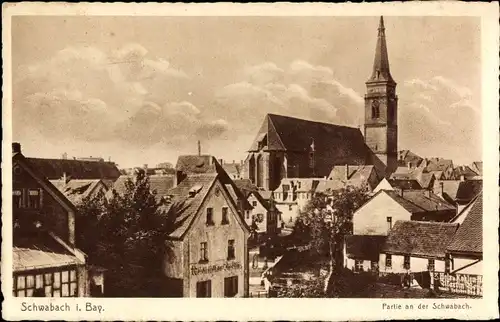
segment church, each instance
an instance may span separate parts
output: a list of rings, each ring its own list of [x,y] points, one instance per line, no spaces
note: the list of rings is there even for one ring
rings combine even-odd
[[[265,190],[275,190],[283,178],[323,178],[327,176],[335,165],[374,165],[381,177],[387,177],[397,168],[397,153],[398,141],[397,112],[398,98],[396,94],[396,83],[393,79],[390,72],[383,16],[380,18],[379,28],[372,73],[366,83],[364,128],[362,133],[359,128],[349,127],[272,114],[266,115],[262,125],[248,152],[245,162],[245,177],[251,180],[256,186]]]

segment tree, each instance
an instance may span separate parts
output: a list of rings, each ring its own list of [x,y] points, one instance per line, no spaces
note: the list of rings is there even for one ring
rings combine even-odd
[[[150,189],[149,178],[142,170],[136,174],[135,180],[128,179],[125,184],[125,190],[123,194],[119,194],[113,191],[113,195],[109,200],[101,196],[85,200],[79,208],[76,224],[78,245],[87,253],[90,264],[98,265],[107,269],[106,276],[106,283],[111,295],[124,297],[159,296],[161,292],[163,276],[162,271],[164,256],[169,250],[165,239],[173,229],[175,217],[173,208],[166,206],[163,201],[156,198],[156,192]]]
[[[364,187],[360,188],[350,186],[341,189],[324,193],[316,193],[299,216],[294,231],[297,235],[297,239],[307,240],[313,251],[329,258],[329,273],[325,281],[324,291],[327,292],[331,286],[330,280],[333,275],[341,270],[343,261],[342,256],[343,241],[345,236],[352,233],[352,216],[355,211],[368,200],[368,189]]]

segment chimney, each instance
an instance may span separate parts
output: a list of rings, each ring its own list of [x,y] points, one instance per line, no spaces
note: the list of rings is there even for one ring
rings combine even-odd
[[[219,159],[220,166],[221,165],[225,164],[224,163],[224,160],[223,159]]]
[[[460,175],[460,181],[465,181],[465,177],[462,173],[462,175]]]
[[[199,139],[198,142],[198,156],[201,156],[201,143]]]
[[[64,184],[66,185],[67,183],[67,177],[66,172],[63,172],[63,176],[62,179]]]
[[[67,154],[65,151],[62,155],[62,159],[65,160],[67,159]]]
[[[444,183],[442,182],[440,182],[440,188],[441,194],[443,197],[444,193]]]
[[[347,163],[345,166],[345,180],[348,180],[349,178],[349,166]]]
[[[17,142],[13,142],[12,145],[12,153],[21,153],[21,144]]]

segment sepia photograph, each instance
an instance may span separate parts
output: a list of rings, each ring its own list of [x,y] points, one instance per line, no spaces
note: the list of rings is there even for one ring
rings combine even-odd
[[[60,302],[59,308],[34,298],[157,298],[246,298],[385,299],[424,299],[443,300],[433,310],[462,310],[463,315],[485,296],[484,224],[498,225],[497,205],[499,193],[482,181],[487,174],[485,140],[497,141],[498,131],[485,136],[485,112],[498,121],[498,102],[485,95],[484,17],[477,15],[406,15],[373,10],[371,15],[341,14],[308,15],[258,14],[211,15],[198,12],[188,15],[113,14],[108,5],[108,14],[89,13],[61,14],[48,10],[38,14],[9,16],[8,62],[4,84],[3,113],[3,198],[12,200],[2,208],[3,240],[9,230],[9,248],[2,242],[2,290],[5,297],[24,298],[19,311],[70,311],[104,312],[105,306],[89,302]],[[490,179],[496,181],[498,168],[489,168]],[[495,154],[488,164],[498,167]]]

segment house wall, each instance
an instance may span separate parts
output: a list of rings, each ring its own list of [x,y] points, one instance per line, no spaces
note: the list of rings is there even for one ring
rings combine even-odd
[[[245,215],[245,221],[250,228],[252,224],[252,218],[255,214],[256,217],[259,213],[263,215],[263,220],[261,223],[257,223],[257,225],[259,232],[266,232],[267,230],[267,210],[258,200],[253,193],[249,194],[248,201],[253,207],[254,208],[250,211],[249,215]],[[255,202],[256,206],[253,206]]]
[[[453,256],[452,259],[452,263],[453,263],[452,267],[453,271],[457,270],[470,264],[474,263],[476,263],[456,273],[463,274],[483,275],[483,268],[482,261],[477,262],[479,258],[470,258],[458,256]]]
[[[26,171],[23,168],[19,167],[20,170],[13,171],[13,190],[33,189],[39,189],[41,193],[41,209],[20,208],[22,209],[13,208],[13,214],[14,218],[21,218],[24,220],[35,220],[39,218],[43,225],[44,225],[56,234],[60,238],[71,246],[74,246],[74,233],[75,229],[74,224],[74,213],[70,212],[65,208],[56,200]],[[27,204],[28,192],[26,190],[23,196],[24,200],[24,204]]]
[[[288,225],[293,225],[299,214],[299,208],[297,203],[276,203],[276,207],[281,213],[281,220],[284,224],[285,226]]]
[[[345,259],[345,267],[353,271],[355,271],[355,259],[344,257]],[[369,260],[363,260],[363,271],[370,271],[371,269],[371,261]]]
[[[392,217],[392,227],[397,220],[411,220],[411,213],[402,207],[389,196],[382,192],[370,200],[353,214],[353,235],[387,235],[388,229],[387,217]]]
[[[196,297],[197,282],[211,280],[211,291],[212,297],[224,297],[224,277],[238,276],[238,291],[236,297],[245,297],[248,292],[248,257],[247,242],[248,236],[243,227],[237,219],[238,214],[229,205],[229,196],[222,191],[222,186],[217,182],[208,194],[193,225],[185,239],[183,250],[186,266],[184,273],[184,297]],[[208,262],[200,263],[200,245],[204,241],[208,246]],[[235,240],[235,258],[228,261],[227,244],[230,239]],[[206,210],[209,207],[213,208],[213,226],[206,226]],[[228,207],[229,221],[227,225],[221,225],[222,207]]]
[[[385,267],[386,261],[386,254],[381,252],[379,259],[379,271],[389,273],[405,273],[409,271],[404,268],[404,255],[391,255],[392,259],[392,263],[391,268]],[[428,270],[428,258],[423,258],[412,256],[410,259],[410,272],[419,272]],[[435,259],[435,272],[444,272],[445,268],[445,263],[444,259]]]

